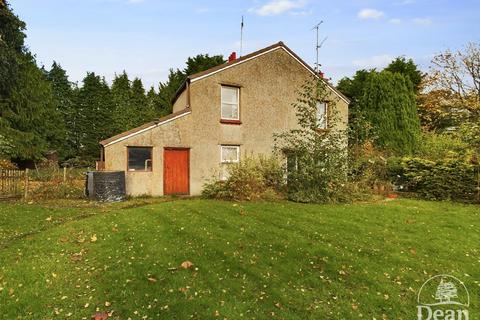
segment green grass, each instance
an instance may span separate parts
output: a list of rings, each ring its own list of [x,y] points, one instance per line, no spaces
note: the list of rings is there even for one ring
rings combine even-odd
[[[414,319],[416,315],[416,294],[422,283],[431,276],[442,273],[451,274],[463,280],[471,295],[470,319],[480,318],[480,207],[448,203],[406,200],[350,205],[311,205],[282,202],[269,203],[265,202],[237,203],[202,200],[181,200],[166,202],[137,200],[115,205],[95,205],[79,202],[36,204],[0,204],[0,319],[88,319],[97,311],[113,311],[112,319]],[[188,270],[177,268],[185,260],[191,261],[195,266]]]

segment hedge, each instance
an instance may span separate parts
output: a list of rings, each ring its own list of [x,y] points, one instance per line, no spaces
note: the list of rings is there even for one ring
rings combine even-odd
[[[399,162],[391,164],[390,171],[396,185],[403,191],[412,192],[423,198],[431,200],[450,200],[480,203],[479,195],[480,173],[479,175],[480,167],[478,164],[472,164],[460,159],[446,159],[435,161],[428,160],[421,158],[402,158]]]

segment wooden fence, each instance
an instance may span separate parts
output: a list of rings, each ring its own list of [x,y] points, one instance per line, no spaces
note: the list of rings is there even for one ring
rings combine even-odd
[[[21,170],[8,170],[0,169],[0,200],[5,199],[9,199],[20,198],[24,196],[26,191],[28,187],[28,172]]]

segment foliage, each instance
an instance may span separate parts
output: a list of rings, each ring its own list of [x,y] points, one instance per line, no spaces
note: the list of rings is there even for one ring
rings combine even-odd
[[[432,160],[438,160],[443,159],[449,157],[460,156],[464,155],[468,153],[469,145],[465,142],[456,134],[449,133],[445,133],[441,134],[427,131],[422,133],[421,139],[422,143],[418,145],[417,149],[415,151],[415,155],[421,158]]]
[[[479,121],[480,117],[480,47],[478,43],[468,43],[464,50],[459,50],[452,52],[450,49],[438,54],[432,59],[430,69],[428,75],[424,80],[422,84],[422,93],[420,97],[420,110],[422,117],[422,124],[429,129],[439,131],[455,128],[464,122],[469,122],[474,123]]]
[[[342,78],[337,85],[337,89],[350,99],[349,110],[349,132],[348,130],[349,138],[349,146],[354,148],[363,144],[368,138],[370,134],[371,126],[363,114],[360,108],[359,103],[364,94],[368,76],[375,71],[362,69],[357,71],[351,79],[347,77]]]
[[[420,129],[415,100],[414,91],[410,80],[401,74],[387,71],[383,71],[379,73],[372,72],[368,78],[364,94],[359,104],[361,112],[372,126],[373,140],[376,145],[386,150],[401,154],[411,154],[417,146],[420,133]]]
[[[26,49],[24,45],[24,40],[26,36],[24,32],[26,27],[25,23],[18,18],[11,10],[9,4],[5,1],[0,1],[0,107],[10,95],[12,90],[17,84],[17,80],[19,76],[20,68],[20,64],[19,57],[24,54]]]
[[[474,202],[480,202],[480,168],[478,164],[475,165],[458,158],[447,158],[435,161],[419,158],[408,158],[401,159],[400,168],[396,167],[394,171],[394,178],[396,183],[404,191],[415,193],[423,198],[431,200],[450,200]]]
[[[408,59],[408,60],[404,57],[397,57],[383,70],[388,71],[395,73],[399,73],[409,78],[412,83],[416,93],[420,90],[420,85],[424,76],[412,59]]]
[[[79,139],[78,136],[77,120],[79,115],[76,114],[77,111],[74,104],[75,96],[73,85],[68,79],[67,73],[61,66],[61,65],[54,61],[49,71],[44,71],[47,79],[51,85],[55,107],[61,119],[58,123],[60,134],[59,139],[56,139],[56,145],[51,147],[55,150],[57,150],[61,158],[68,158],[74,155],[75,146]]]
[[[49,180],[51,181],[46,181],[39,184],[29,193],[29,199],[39,200],[56,199],[82,199],[85,197],[84,192],[85,188],[84,184],[84,180],[69,180],[66,182],[59,180]]]
[[[58,145],[64,138],[64,133],[61,116],[55,106],[53,98],[51,86],[47,81],[43,72],[36,66],[34,58],[30,54],[26,54],[19,58],[21,62],[19,69],[19,77],[17,81],[17,85],[8,98],[2,111],[2,121],[6,124],[4,127],[4,134],[11,138],[12,142],[15,147],[11,157],[21,159],[38,159],[42,157],[43,152]]]
[[[345,194],[347,146],[346,133],[340,128],[335,99],[331,99],[326,83],[320,79],[311,79],[304,84],[298,92],[299,98],[292,106],[296,112],[299,128],[284,132],[275,136],[275,149],[277,154],[287,156],[287,189],[288,198],[294,201],[303,202],[332,202],[343,201]],[[328,101],[328,130],[322,130],[318,128],[317,109],[317,101]]]
[[[265,199],[275,197],[279,197],[284,187],[284,171],[277,158],[263,158],[245,157],[238,163],[233,163],[228,165],[228,178],[224,181],[219,181],[214,176],[210,182],[204,185],[202,196],[209,198],[242,201],[246,200]]]
[[[238,203],[201,199],[181,200],[150,204],[143,199],[108,205],[100,205],[84,201],[46,201],[20,204],[0,203],[0,259],[2,263],[0,285],[3,289],[0,293],[2,316],[6,319],[42,319],[55,318],[88,319],[98,310],[113,312],[113,319],[214,319],[269,318],[273,311],[277,319],[411,319],[417,307],[417,294],[422,283],[442,270],[460,270],[465,286],[472,289],[471,309],[479,305],[477,278],[479,263],[477,256],[480,239],[478,206],[408,200],[383,201],[350,205],[318,205],[266,201]],[[186,260],[192,261],[194,268],[185,270],[179,267]]]
[[[392,191],[388,168],[389,168],[388,164],[389,159],[385,153],[377,149],[372,142],[367,140],[363,145],[350,149],[349,160],[349,182],[351,186],[355,187],[358,196],[362,195],[367,198],[369,194],[380,194],[385,195]]]
[[[78,91],[76,95],[77,120],[77,129],[82,133],[79,137],[76,154],[86,160],[92,160],[97,158],[99,153],[99,147],[98,142],[111,136],[116,133],[113,122],[114,110],[114,104],[110,89],[104,79],[94,73],[87,73],[87,75],[83,80],[83,85]]]

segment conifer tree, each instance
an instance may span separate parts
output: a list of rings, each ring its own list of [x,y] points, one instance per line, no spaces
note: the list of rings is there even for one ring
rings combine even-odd
[[[127,74],[124,70],[120,75],[115,75],[111,88],[111,92],[115,110],[113,117],[114,125],[117,132],[121,132],[130,129],[134,126],[135,120],[131,117],[136,115],[133,114],[135,111],[132,106],[131,101],[131,84]]]
[[[77,146],[77,154],[87,160],[93,160],[98,158],[99,150],[99,141],[109,137],[116,133],[115,126],[113,121],[114,105],[110,89],[104,79],[92,72],[87,74],[83,81],[83,85],[78,91],[76,100],[79,116],[77,120],[78,125],[77,128],[81,134]]]
[[[46,76],[52,87],[54,99],[55,107],[61,116],[63,128],[62,128],[65,132],[65,139],[59,146],[58,150],[61,158],[69,158],[75,156],[74,151],[74,147],[77,141],[78,130],[76,120],[78,116],[76,113],[76,109],[74,103],[74,93],[73,84],[68,79],[67,73],[61,66],[61,65],[54,61],[50,70],[46,72]]]
[[[136,78],[132,81],[131,92],[131,103],[136,114],[134,126],[138,126],[144,123],[152,120],[156,117],[156,113],[153,105],[149,104],[141,79]]]
[[[363,96],[359,103],[360,108],[373,129],[374,139],[377,145],[387,150],[402,154],[407,154],[412,153],[417,145],[420,133],[420,127],[415,100],[414,89],[410,79],[399,73],[394,73],[387,71],[383,71],[379,73],[375,72],[370,74],[367,81]]]

